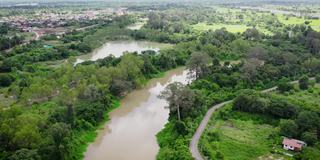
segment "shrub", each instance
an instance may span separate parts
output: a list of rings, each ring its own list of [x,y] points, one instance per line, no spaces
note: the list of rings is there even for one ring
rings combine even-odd
[[[316,83],[320,83],[320,74],[319,74],[315,77]]]
[[[211,141],[219,141],[220,139],[220,134],[218,132],[214,131],[210,131],[208,134],[210,142]]]
[[[103,114],[106,110],[107,109],[105,105],[99,102],[92,102],[84,101],[80,101],[76,103],[75,110],[76,116],[80,119],[82,119],[89,122],[94,125],[101,121],[103,118],[104,114]]]
[[[287,137],[293,138],[297,136],[298,131],[298,127],[294,121],[292,120],[281,120],[280,125],[280,134]]]
[[[178,133],[183,135],[183,134],[187,133],[186,130],[186,126],[184,122],[182,121],[177,121],[175,124],[176,129],[178,132]]]
[[[308,89],[309,84],[309,80],[307,76],[304,76],[300,78],[299,81],[299,85],[300,89],[304,90]]]
[[[36,150],[22,149],[15,151],[13,155],[8,159],[13,160],[20,160],[24,159],[29,160],[39,160],[41,159]]]
[[[0,87],[7,87],[11,85],[11,84],[14,80],[14,79],[10,74],[4,73],[0,73]]]
[[[282,93],[289,91],[293,89],[293,85],[288,82],[282,81],[278,84],[278,90]]]
[[[302,140],[306,142],[308,144],[306,145],[312,146],[317,140],[317,134],[313,132],[304,132],[302,135]]]
[[[223,160],[224,159],[224,155],[220,152],[218,151],[216,154],[216,159],[219,160]]]
[[[311,130],[315,130],[320,129],[320,118],[317,114],[317,113],[309,111],[304,111],[300,112],[296,120],[296,124],[298,124],[300,130],[304,131]]]

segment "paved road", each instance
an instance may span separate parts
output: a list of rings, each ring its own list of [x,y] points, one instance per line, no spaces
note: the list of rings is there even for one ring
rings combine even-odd
[[[203,158],[201,154],[198,149],[198,146],[199,140],[202,134],[205,129],[207,124],[210,119],[213,112],[217,109],[222,107],[223,106],[232,102],[232,100],[228,101],[215,105],[208,110],[205,116],[198,127],[196,132],[193,136],[190,144],[189,149],[193,157],[197,160],[203,160]],[[265,93],[273,91],[277,89],[277,87],[273,87],[262,91],[260,92]],[[289,82],[292,84],[298,83],[298,81],[291,81],[293,82]],[[314,80],[316,78],[310,78],[310,80]]]
[[[193,137],[189,147],[190,152],[191,152],[193,157],[197,160],[203,160],[201,154],[198,149],[198,144],[200,137],[205,129],[208,122],[213,112],[217,109],[227,104],[233,102],[231,101],[228,101],[215,105],[208,110],[205,116],[198,127],[196,132]]]

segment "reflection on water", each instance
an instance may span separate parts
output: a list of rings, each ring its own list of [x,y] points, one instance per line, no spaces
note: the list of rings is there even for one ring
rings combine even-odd
[[[152,79],[146,86],[141,89],[132,92],[123,99],[119,108],[116,109],[110,113],[110,120],[103,129],[99,131],[96,141],[89,146],[85,155],[85,160],[151,160],[156,159],[156,156],[159,149],[156,138],[156,134],[164,127],[168,120],[169,114],[169,110],[165,108],[167,102],[157,97],[164,88],[169,84],[173,82],[180,82],[187,84],[189,81],[187,77],[187,72],[183,67],[167,72],[165,76],[161,78]]]
[[[127,40],[125,41],[114,41],[108,42],[101,47],[93,51],[91,54],[87,55],[81,56],[77,59],[76,64],[80,63],[86,60],[91,60],[93,61],[104,58],[112,54],[116,57],[120,57],[120,56],[124,54],[122,53],[127,51],[130,52],[135,52],[141,53],[142,51],[149,50],[159,51],[160,49],[165,48],[171,46],[168,44],[154,42],[142,41],[133,41]]]

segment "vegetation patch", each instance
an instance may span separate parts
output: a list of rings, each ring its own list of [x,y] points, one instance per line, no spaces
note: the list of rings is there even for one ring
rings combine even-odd
[[[104,118],[97,126],[93,126],[89,128],[86,130],[76,131],[72,137],[71,143],[72,147],[71,146],[72,149],[71,154],[73,159],[83,159],[84,155],[89,143],[94,142],[95,139],[97,135],[98,130],[104,126],[105,122],[109,120],[109,113],[114,109],[115,109],[120,106],[120,101],[118,100],[114,100],[111,107],[104,113]]]
[[[312,27],[314,30],[319,31],[320,31],[320,19],[306,19],[302,17],[287,16],[281,15],[277,15],[278,18],[280,22],[286,25],[304,25],[304,24]]]
[[[270,143],[270,139],[275,132],[276,134],[276,127],[266,124],[262,124],[256,123],[259,121],[251,120],[243,120],[231,118],[225,121],[223,120],[219,120],[216,116],[211,119],[212,121],[208,127],[200,142],[200,147],[205,155],[211,158],[216,157],[216,158],[221,157],[225,159],[236,160],[240,160],[255,159],[266,154],[269,154],[272,149],[272,144]],[[254,116],[257,117],[262,120],[264,117]]]
[[[197,24],[192,26],[195,30],[202,31],[212,30],[214,31],[218,29],[225,28],[226,28],[227,31],[233,33],[243,33],[246,29],[250,28],[245,25],[238,25],[222,24],[211,24],[203,23],[199,23]]]

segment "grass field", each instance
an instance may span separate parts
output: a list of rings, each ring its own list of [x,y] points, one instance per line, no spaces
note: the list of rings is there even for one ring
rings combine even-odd
[[[214,24],[210,25],[205,23],[199,23],[197,24],[192,26],[193,28],[194,29],[198,31],[215,30],[223,28],[223,27],[227,29],[226,30],[232,33],[241,33],[245,31],[249,28],[245,25],[238,25],[222,24]]]
[[[283,150],[281,144],[282,139],[279,133],[279,120],[269,116],[242,112],[238,111],[232,111],[232,104],[230,104],[225,106],[221,109],[214,113],[214,115],[209,122],[206,130],[201,138],[199,147],[204,155],[210,159],[221,159],[221,155],[224,159],[233,160],[246,160],[250,159],[267,160],[285,160],[293,158],[284,154],[293,154],[295,153]],[[307,90],[299,90],[297,83],[294,90],[283,94],[276,92],[271,93],[298,106],[306,108],[320,113],[320,84],[315,84],[315,86],[311,87]]]
[[[319,31],[320,31],[320,19],[306,19],[299,17],[293,17],[293,16],[286,18],[286,16],[282,15],[277,15],[278,18],[280,22],[286,25],[290,25],[303,24],[306,22],[304,21],[308,21],[310,22],[309,26],[311,26],[314,30]]]
[[[241,160],[256,159],[259,157],[263,157],[270,154],[270,152],[272,149],[272,144],[267,140],[276,130],[273,126],[265,124],[256,124],[252,121],[247,121],[235,119],[231,119],[226,121],[220,120],[216,121],[215,125],[208,127],[210,128],[207,135],[212,135],[207,137],[204,144],[206,149],[209,153],[208,154],[211,158],[217,156],[217,152],[219,152],[223,155],[224,159],[233,160]],[[212,138],[213,132],[216,138]]]
[[[203,23],[199,23],[197,24],[192,26],[194,30],[200,31],[215,30],[223,28],[226,28],[227,31],[233,33],[241,33],[245,32],[248,28],[253,28],[242,24],[237,25],[223,24],[211,24]],[[273,33],[265,28],[261,27],[258,26],[257,29],[261,32],[267,35],[272,35]]]
[[[222,155],[224,159],[233,160],[238,160],[259,159],[263,160],[268,159],[283,159],[283,160],[288,158],[281,155],[273,154],[271,152],[275,147],[277,148],[282,146],[275,146],[274,144],[278,137],[272,135],[277,135],[277,128],[272,125],[267,124],[262,122],[268,121],[269,117],[264,117],[257,115],[249,114],[241,112],[232,112],[232,117],[227,120],[218,119],[216,115],[212,117],[206,130],[200,141],[200,147],[204,154],[210,159],[219,159],[218,157]],[[230,109],[231,105],[224,107]]]

